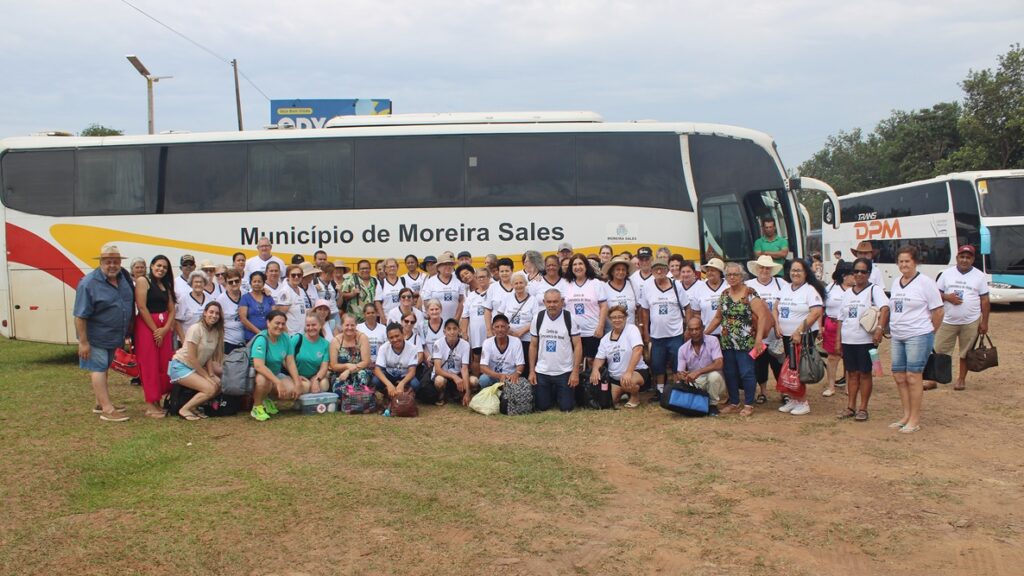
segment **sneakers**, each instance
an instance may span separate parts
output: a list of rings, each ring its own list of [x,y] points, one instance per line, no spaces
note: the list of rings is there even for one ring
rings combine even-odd
[[[778,408],[779,411],[785,413],[791,413],[797,406],[798,402],[791,400],[793,399],[788,399],[785,404],[784,404]]]
[[[250,415],[252,418],[262,422],[263,421],[269,420],[270,416],[263,405],[257,405],[251,410]]]
[[[262,407],[268,415],[275,415],[279,413],[279,410],[274,402],[269,398],[265,398],[262,403]]]
[[[795,415],[805,415],[810,413],[810,409],[809,402],[805,401],[795,402],[795,406],[790,410],[790,414]]]

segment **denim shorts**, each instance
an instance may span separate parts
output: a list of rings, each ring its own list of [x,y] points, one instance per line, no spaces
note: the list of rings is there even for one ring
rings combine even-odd
[[[90,372],[106,372],[109,368],[113,361],[116,349],[107,349],[91,345],[89,358],[84,360],[79,358],[79,367]]]
[[[195,370],[189,367],[182,362],[176,359],[172,359],[169,363],[167,372],[170,379],[170,382],[175,383],[189,376],[195,372]]]
[[[928,333],[901,340],[893,338],[891,350],[892,358],[892,373],[910,372],[919,374],[923,372],[928,359],[933,349],[934,339],[934,333]]]

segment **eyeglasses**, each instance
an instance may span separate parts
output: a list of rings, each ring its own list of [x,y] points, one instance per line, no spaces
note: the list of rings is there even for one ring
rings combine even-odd
[[[224,277],[225,274],[223,273],[216,273],[215,276],[218,277]]]
[[[227,281],[228,286],[229,285],[233,285],[240,284],[240,280],[236,279],[234,279]]]
[[[292,278],[302,278],[302,274],[300,273],[292,273],[294,274],[289,274],[289,277]]]
[[[741,273],[732,272],[734,273],[730,273],[724,274],[728,277],[739,277],[743,276],[743,274]]]
[[[404,299],[412,299],[415,298],[411,295],[403,295],[399,298]]]
[[[852,271],[852,274],[859,275],[867,275],[869,272],[867,270],[861,269],[856,269]]]
[[[416,324],[416,320],[402,320],[403,323],[406,324],[412,325]]]

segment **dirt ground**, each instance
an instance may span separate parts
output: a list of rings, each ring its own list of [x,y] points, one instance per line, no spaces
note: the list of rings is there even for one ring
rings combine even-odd
[[[810,387],[811,414],[798,417],[777,412],[777,394],[751,418],[685,419],[650,405],[634,410],[485,418],[458,407],[424,408],[418,420],[333,416],[320,418],[278,417],[263,426],[242,417],[191,423],[143,419],[139,390],[118,382],[114,395],[130,404],[132,423],[98,426],[90,415],[68,415],[60,430],[65,440],[46,443],[50,419],[20,420],[0,411],[8,450],[19,445],[21,458],[0,469],[0,501],[8,511],[0,525],[0,573],[440,574],[545,575],[579,574],[808,575],[1018,575],[1024,573],[1024,361],[1024,310],[996,309],[990,326],[1003,365],[970,377],[963,393],[944,386],[925,394],[922,431],[905,436],[886,427],[899,413],[899,399],[890,375],[877,378],[869,423],[835,420],[846,396],[821,397],[821,384]],[[104,469],[121,463],[105,451],[108,445],[126,448],[146,475],[103,476]],[[68,458],[67,453],[96,453],[94,463]],[[88,392],[77,385],[76,402],[87,406]],[[883,344],[883,364],[888,366],[888,346]]]

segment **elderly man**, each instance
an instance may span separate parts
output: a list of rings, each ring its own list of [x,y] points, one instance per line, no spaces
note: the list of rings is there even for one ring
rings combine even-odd
[[[546,411],[555,401],[562,412],[572,411],[575,405],[575,389],[579,382],[579,372],[582,361],[582,342],[579,329],[569,312],[563,309],[562,292],[552,287],[543,293],[543,300],[546,311],[540,311],[530,327],[531,338],[529,352],[529,360],[531,371],[529,378],[534,390],[536,411]]]
[[[712,405],[717,405],[722,401],[726,391],[725,381],[722,373],[723,365],[723,356],[718,338],[706,338],[704,334],[704,324],[699,316],[693,316],[687,321],[686,330],[687,341],[679,348],[677,370],[675,381],[690,384],[707,392]]]
[[[938,353],[951,355],[959,341],[959,373],[954,385],[954,390],[964,390],[967,371],[966,354],[972,347],[977,336],[987,334],[990,309],[989,289],[986,274],[974,267],[975,249],[974,245],[964,245],[959,247],[956,259],[956,266],[942,272],[936,283],[944,303],[945,311],[942,322],[935,336],[934,350]],[[924,389],[934,389],[937,383],[925,382]]]
[[[93,412],[98,413],[101,421],[122,422],[128,420],[123,407],[115,406],[110,400],[108,386],[108,371],[117,349],[123,346],[131,328],[134,309],[134,291],[132,282],[121,266],[123,258],[116,245],[105,245],[101,250],[98,268],[84,277],[77,286],[73,312],[78,341],[79,367],[88,371],[96,402]]]
[[[256,271],[265,272],[268,263],[272,261],[277,262],[282,271],[286,269],[285,262],[281,259],[272,255],[272,244],[267,236],[262,236],[258,239],[257,248],[258,254],[246,260],[243,277],[248,280],[252,273]]]

